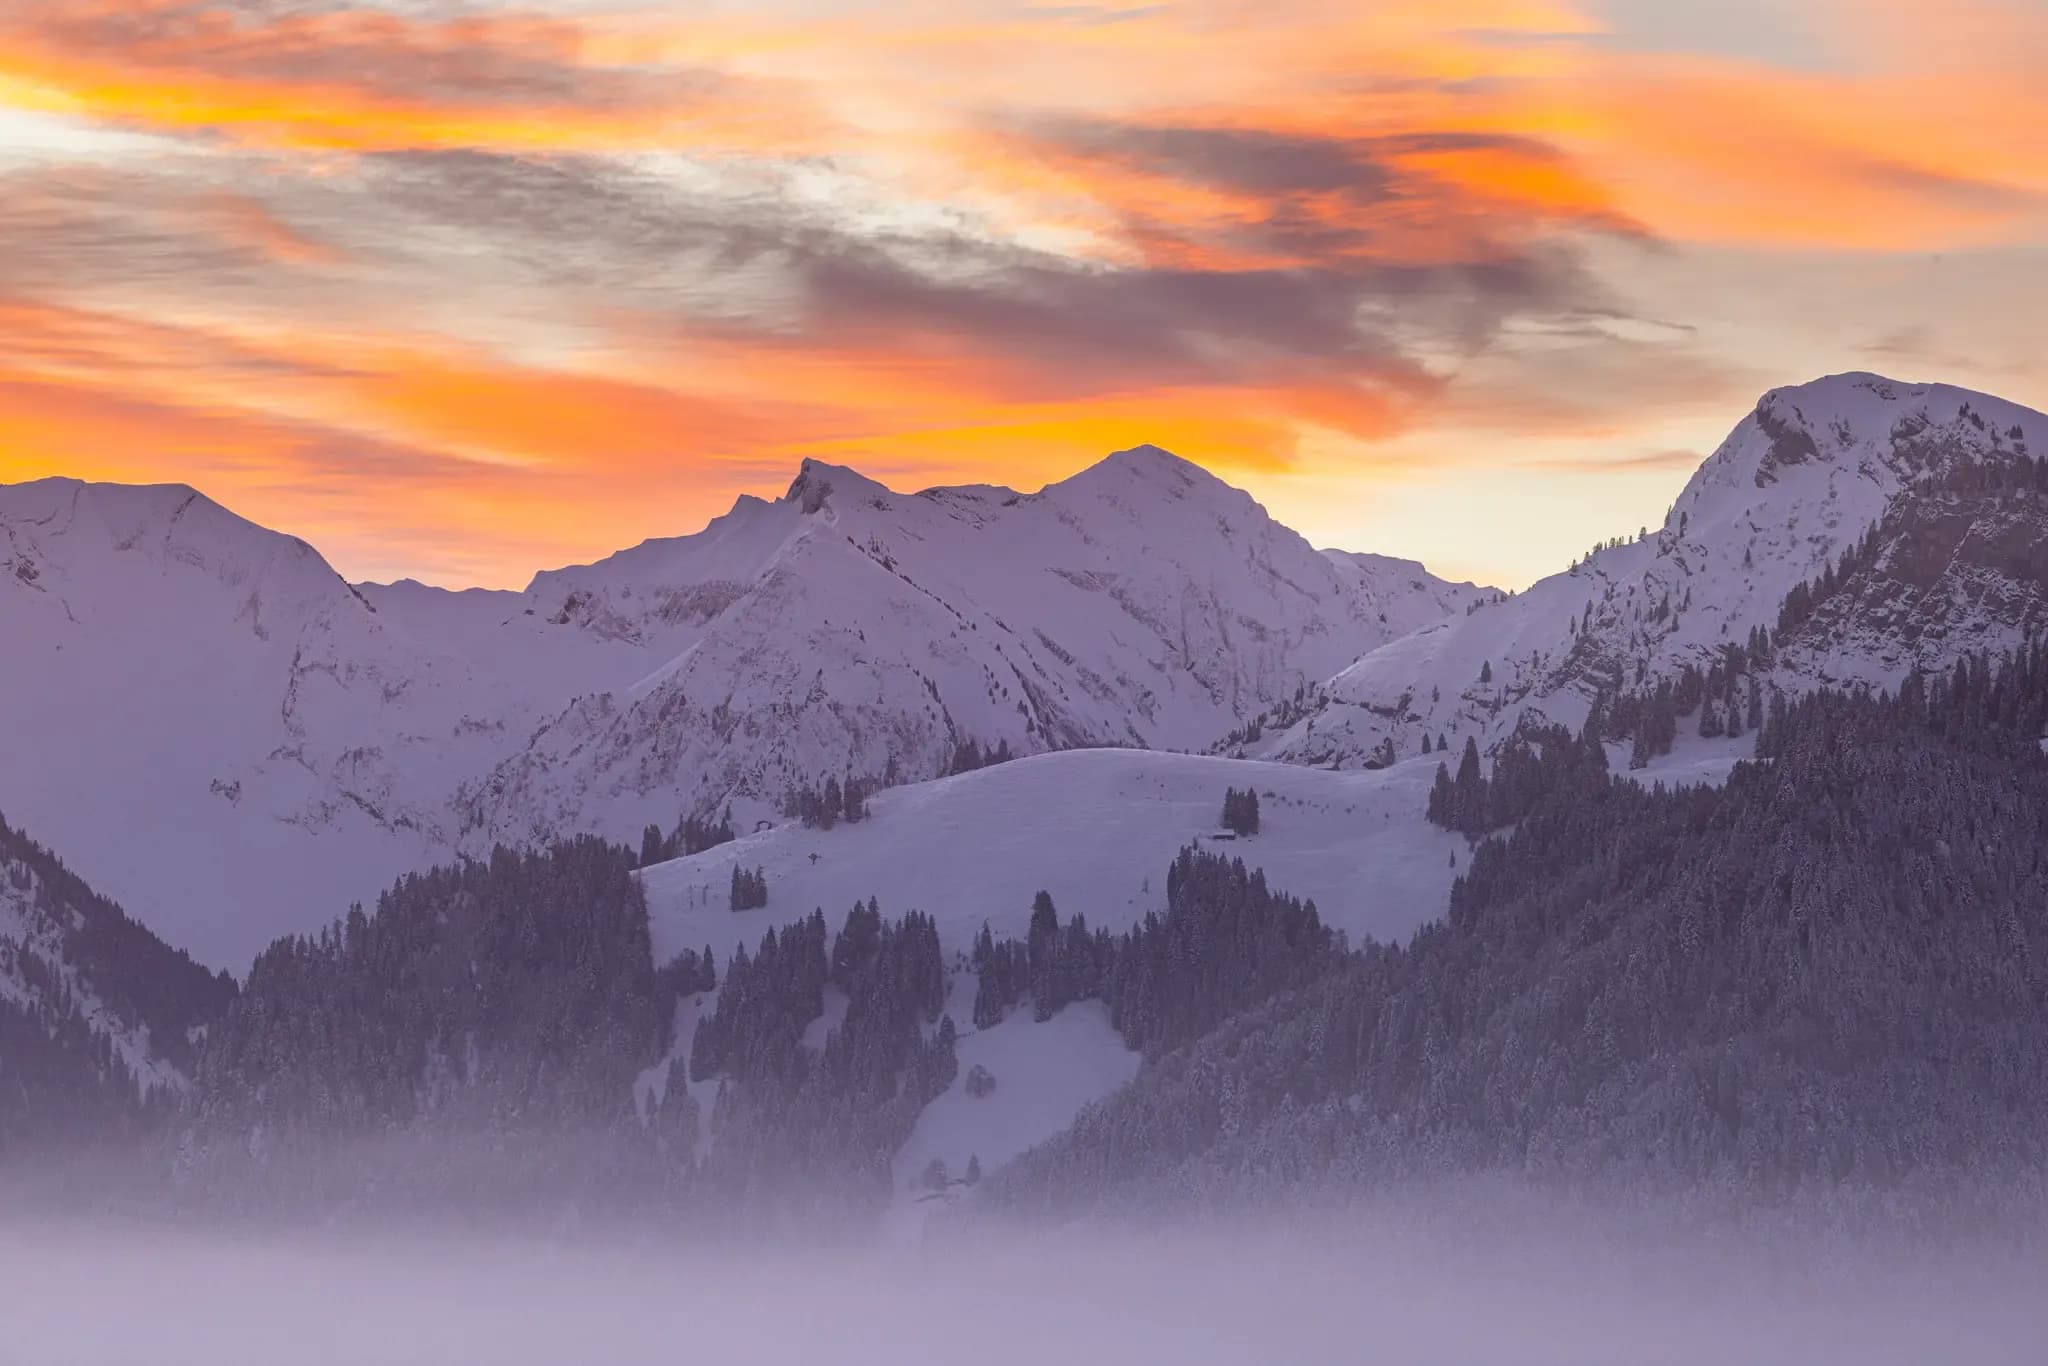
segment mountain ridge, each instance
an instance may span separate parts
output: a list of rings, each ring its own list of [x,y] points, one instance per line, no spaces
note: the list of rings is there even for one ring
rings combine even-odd
[[[1825,573],[1902,498],[1946,468],[2030,459],[2025,433],[2048,433],[2048,416],[1992,397],[1944,385],[1908,385],[1863,372],[1852,372],[1767,392],[1690,479],[1659,528],[1636,540],[1612,542],[1525,590],[1380,647],[1333,676],[1313,706],[1243,747],[1249,755],[1303,762],[1365,763],[1388,742],[1408,753],[1424,738],[1471,735],[1492,749],[1527,721],[1582,725],[1596,700],[1674,680],[1687,666],[1707,669],[1731,646],[1747,647],[1752,629],[1776,630],[1780,608],[1796,587]],[[1795,694],[1823,682],[1895,686],[1910,663],[1945,668],[1962,651],[2008,647],[2019,638],[2003,627],[1973,632],[1960,622],[1945,650],[1930,633],[1912,660],[1837,650],[1830,670],[1801,669],[1799,659],[1776,661],[1759,676],[1769,686]]]
[[[1136,448],[1031,494],[973,485],[898,494],[843,467],[806,461],[781,500],[744,497],[695,535],[653,539],[589,564],[539,572],[524,592],[345,582],[308,543],[244,520],[187,486],[104,486],[61,480],[0,487],[0,609],[34,667],[0,679],[0,703],[26,722],[0,743],[0,795],[113,893],[216,964],[241,964],[275,932],[310,929],[413,867],[582,829],[624,840],[683,811],[738,800],[756,817],[773,814],[786,788],[856,771],[875,780],[933,776],[967,741],[1020,753],[1092,743],[1189,747],[1342,665],[1361,650],[1463,602],[1467,591],[1418,570],[1323,556],[1222,480],[1156,448]],[[243,852],[232,876],[217,847]]]

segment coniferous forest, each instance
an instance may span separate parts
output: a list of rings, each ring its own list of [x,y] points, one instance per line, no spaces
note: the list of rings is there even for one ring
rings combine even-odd
[[[1618,779],[1522,810],[1513,834],[1484,841],[1454,889],[1449,917],[1401,948],[1368,945],[1308,987],[1241,1016],[1155,1063],[1134,1085],[997,1179],[1001,1198],[1028,1209],[1143,1198],[1175,1185],[1243,1193],[1325,1181],[1374,1183],[1420,1174],[1499,1169],[1541,1178],[1703,1182],[1748,1191],[2012,1181],[2036,1194],[2048,1149],[2048,775],[2039,737],[2048,712],[2048,652],[2036,645],[2005,661],[1969,660],[1946,677],[1911,676],[1896,698],[1821,693],[1771,711],[1756,762],[1740,764],[1724,789],[1656,790]],[[1557,760],[1561,781],[1583,783],[1584,766]],[[1543,753],[1569,754],[1570,742],[1554,735]]]
[[[131,1136],[166,1123],[172,1107],[170,1094],[149,1087],[115,1037],[143,1037],[173,1066],[191,1067],[198,1054],[204,1028],[236,998],[236,982],[225,973],[210,973],[160,940],[90,888],[53,853],[0,819],[0,926],[12,919],[11,933],[0,937],[0,1156],[69,1145],[84,1135]]]

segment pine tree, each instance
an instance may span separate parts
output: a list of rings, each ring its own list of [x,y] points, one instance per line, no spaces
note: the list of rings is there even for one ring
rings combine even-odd
[[[1232,788],[1227,789],[1224,797],[1221,821],[1224,827],[1241,836],[1255,835],[1261,826],[1258,798],[1255,790],[1248,788],[1242,791]]]
[[[765,869],[757,867],[751,871],[735,865],[732,876],[730,909],[737,911],[763,908],[769,903]]]
[[[1426,816],[1429,821],[1445,828],[1456,828],[1457,822],[1455,814],[1455,792],[1447,765],[1440,760],[1426,804]]]
[[[1480,758],[1475,738],[1468,736],[1454,783],[1452,810],[1454,818],[1452,828],[1470,831],[1483,828],[1486,820],[1486,797]]]
[[[828,778],[819,801],[819,823],[822,828],[831,829],[842,816],[846,803],[838,778]]]

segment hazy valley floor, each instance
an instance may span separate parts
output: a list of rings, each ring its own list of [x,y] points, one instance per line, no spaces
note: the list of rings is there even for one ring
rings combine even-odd
[[[1074,1226],[1054,1232],[930,1232],[920,1246],[694,1250],[667,1239],[349,1232],[283,1236],[10,1221],[0,1236],[0,1282],[9,1288],[4,1360],[46,1366],[379,1363],[385,1366],[696,1360],[913,1366],[924,1363],[1171,1362],[1200,1366],[1268,1362],[1500,1363],[1504,1366],[1716,1366],[1720,1363],[2037,1364],[2048,1337],[2048,1256],[2005,1240],[1914,1249],[1833,1238],[1630,1231],[1553,1208],[1489,1213],[1471,1206],[1418,1214],[1415,1207],[1251,1227],[1214,1224],[1149,1232]]]

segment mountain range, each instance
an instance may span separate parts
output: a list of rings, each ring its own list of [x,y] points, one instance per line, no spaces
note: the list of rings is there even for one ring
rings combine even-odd
[[[538,574],[525,592],[446,591],[414,583],[349,585],[306,543],[250,524],[189,488],[92,485],[57,478],[0,488],[0,613],[17,666],[0,675],[0,708],[16,721],[0,741],[0,804],[106,890],[210,963],[239,968],[275,934],[313,929],[410,868],[572,830],[634,839],[645,825],[735,807],[746,822],[773,817],[789,788],[857,774],[878,784],[939,777],[964,746],[1020,754],[1089,746],[1195,748],[1386,642],[1484,596],[1402,560],[1317,552],[1243,494],[1175,456],[1141,447],[1030,495],[984,486],[896,494],[849,470],[807,462],[780,501],[745,498],[698,534],[644,543],[594,564]]]
[[[733,1196],[793,1167],[941,1192],[966,1160],[991,1171],[1050,1139],[1002,1189],[1030,1203],[1141,1168],[1169,1182],[1264,1160],[1209,1133],[1218,1084],[1277,1150],[1365,1155],[1324,1131],[1380,1094],[1369,1144],[1445,1143],[1501,1161],[1573,1148],[1593,1113],[1683,1129],[1687,1153],[1756,1164],[1787,1160],[1794,1127],[1744,1129],[1717,1076],[1781,1098],[1769,1038],[1852,1003],[1872,1030],[1899,1024],[1876,1000],[1932,1012],[1978,973],[2002,1013],[1967,1045],[2014,1115],[2034,1112],[2005,1061],[2039,1052],[2027,1013],[2048,989],[2039,928],[2012,898],[2039,870],[1969,843],[1980,830],[2004,849],[2039,824],[2048,586],[2048,417],[1979,393],[1850,374],[1767,393],[1686,485],[1665,520],[1515,594],[1442,581],[1412,562],[1312,548],[1241,491],[1157,448],[1127,450],[1033,494],[977,485],[898,494],[850,470],[807,461],[780,500],[745,498],[703,530],[537,576],[519,593],[344,582],[309,545],[242,520],[191,489],[47,481],[0,487],[0,708],[0,1022],[44,1076],[146,1098],[131,1127],[178,1098],[228,1153],[293,1122],[402,1127],[449,1115],[635,1115],[656,1138],[655,1179]],[[1948,884],[1979,886],[1960,957],[1906,984],[1884,946],[1949,914]],[[1622,957],[1682,980],[1714,1019],[1657,1015],[1661,1041],[1632,1032],[1655,998],[1611,986]],[[1815,909],[1870,896],[1879,861],[1921,896],[1858,911],[1851,954]],[[1565,1045],[1532,1075],[1515,1018],[1567,1039],[1607,991],[1599,1049]],[[1330,1022],[1400,1062],[1405,1092],[1324,1047]],[[1866,829],[1859,784],[1919,784],[1922,806]],[[1760,832],[1802,810],[1815,821],[1758,878],[1746,865]],[[1840,1101],[1850,1116],[1898,1079],[1881,1057]],[[1233,1070],[1251,1055],[1313,1087],[1260,1091]],[[617,1047],[585,1048],[551,1023],[551,1001]],[[1748,879],[1740,916],[1715,905],[1728,879]],[[1942,1091],[1966,1127],[1988,1125],[1963,1092]],[[1362,1021],[1360,1000],[1382,995],[1407,1013]],[[1481,1110],[1522,1115],[1518,1149]],[[1447,1087],[1473,1068],[1488,1076],[1482,1100]]]

